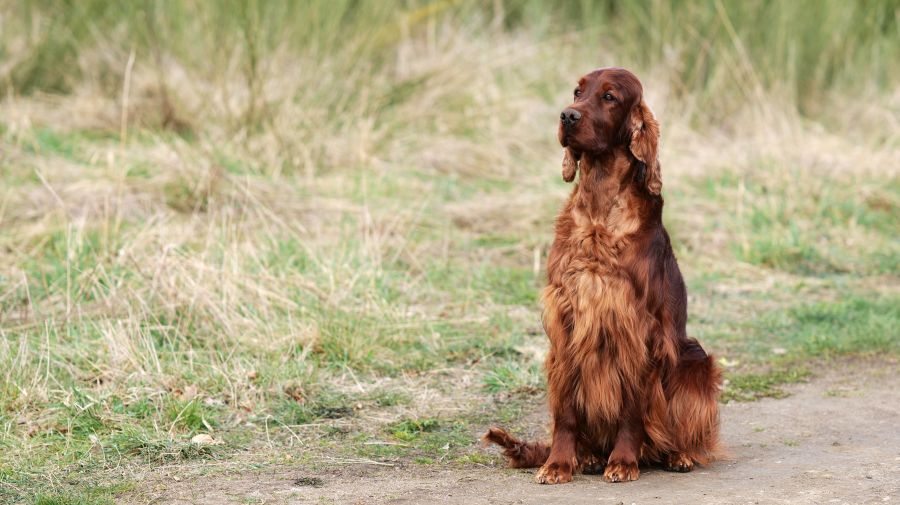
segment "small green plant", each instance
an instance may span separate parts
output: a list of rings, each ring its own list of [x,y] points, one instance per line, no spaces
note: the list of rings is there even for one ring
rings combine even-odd
[[[809,371],[802,369],[791,369],[764,373],[749,373],[726,375],[728,382],[720,397],[721,401],[754,401],[765,397],[780,398],[786,397],[787,393],[778,386],[802,381],[810,376]]]
[[[172,425],[185,431],[190,434],[194,434],[203,431],[212,431],[218,424],[216,409],[206,405],[198,400],[194,399],[185,402],[181,401],[172,401],[168,406],[166,410],[166,416],[168,420]]]
[[[389,430],[392,435],[399,440],[406,441],[411,441],[417,439],[424,433],[430,432],[434,431],[440,427],[439,421],[432,419],[406,419],[392,426]]]

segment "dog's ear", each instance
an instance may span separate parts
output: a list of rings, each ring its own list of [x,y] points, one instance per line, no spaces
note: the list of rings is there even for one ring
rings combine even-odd
[[[646,166],[645,180],[647,189],[651,194],[658,195],[661,191],[661,171],[657,153],[660,131],[658,122],[647,104],[642,99],[641,102],[633,107],[629,120],[631,132],[630,149],[633,155]]]
[[[578,161],[570,149],[566,148],[564,151],[564,157],[562,163],[562,177],[565,182],[573,182],[578,166]]]

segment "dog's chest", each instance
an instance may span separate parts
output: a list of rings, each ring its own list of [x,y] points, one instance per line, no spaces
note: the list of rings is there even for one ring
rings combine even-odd
[[[628,197],[624,195],[615,198],[598,210],[592,212],[586,207],[575,205],[569,211],[571,229],[566,249],[572,257],[568,267],[573,273],[589,270],[595,273],[615,273],[622,255],[630,242],[630,238],[640,227],[639,217]]]
[[[575,205],[570,206],[566,215],[561,216],[568,228],[564,243],[558,243],[559,262],[551,262],[557,271],[550,271],[551,283],[556,279],[557,284],[566,295],[575,314],[593,314],[599,316],[622,312],[634,299],[634,292],[629,277],[622,264],[633,235],[641,224],[627,197],[611,198],[600,211],[595,207],[593,213],[583,206]],[[601,321],[613,321],[607,317],[602,317]]]

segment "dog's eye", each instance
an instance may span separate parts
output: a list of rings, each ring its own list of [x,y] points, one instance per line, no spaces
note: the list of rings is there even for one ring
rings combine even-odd
[[[609,101],[614,101],[615,99],[615,98],[611,93],[607,92],[602,97],[604,100]]]
[[[579,88],[575,88],[573,94],[576,98],[580,96],[581,95],[581,91]]]

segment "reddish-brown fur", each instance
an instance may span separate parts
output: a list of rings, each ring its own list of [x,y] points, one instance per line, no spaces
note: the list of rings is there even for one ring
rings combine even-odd
[[[638,479],[638,462],[662,462],[671,470],[684,471],[713,460],[718,454],[718,421],[717,398],[721,375],[714,361],[686,331],[687,292],[662,221],[661,174],[657,156],[659,125],[643,99],[641,83],[625,69],[608,68],[594,71],[580,79],[574,103],[565,110],[559,126],[559,141],[566,148],[562,175],[568,182],[580,170],[580,179],[557,220],[555,239],[548,257],[548,286],[543,290],[543,322],[550,344],[546,365],[549,404],[553,420],[551,444],[522,442],[494,427],[483,438],[502,447],[511,467],[541,467],[535,479],[543,484],[569,482],[574,471],[596,472],[602,468],[604,480],[618,482]]]

